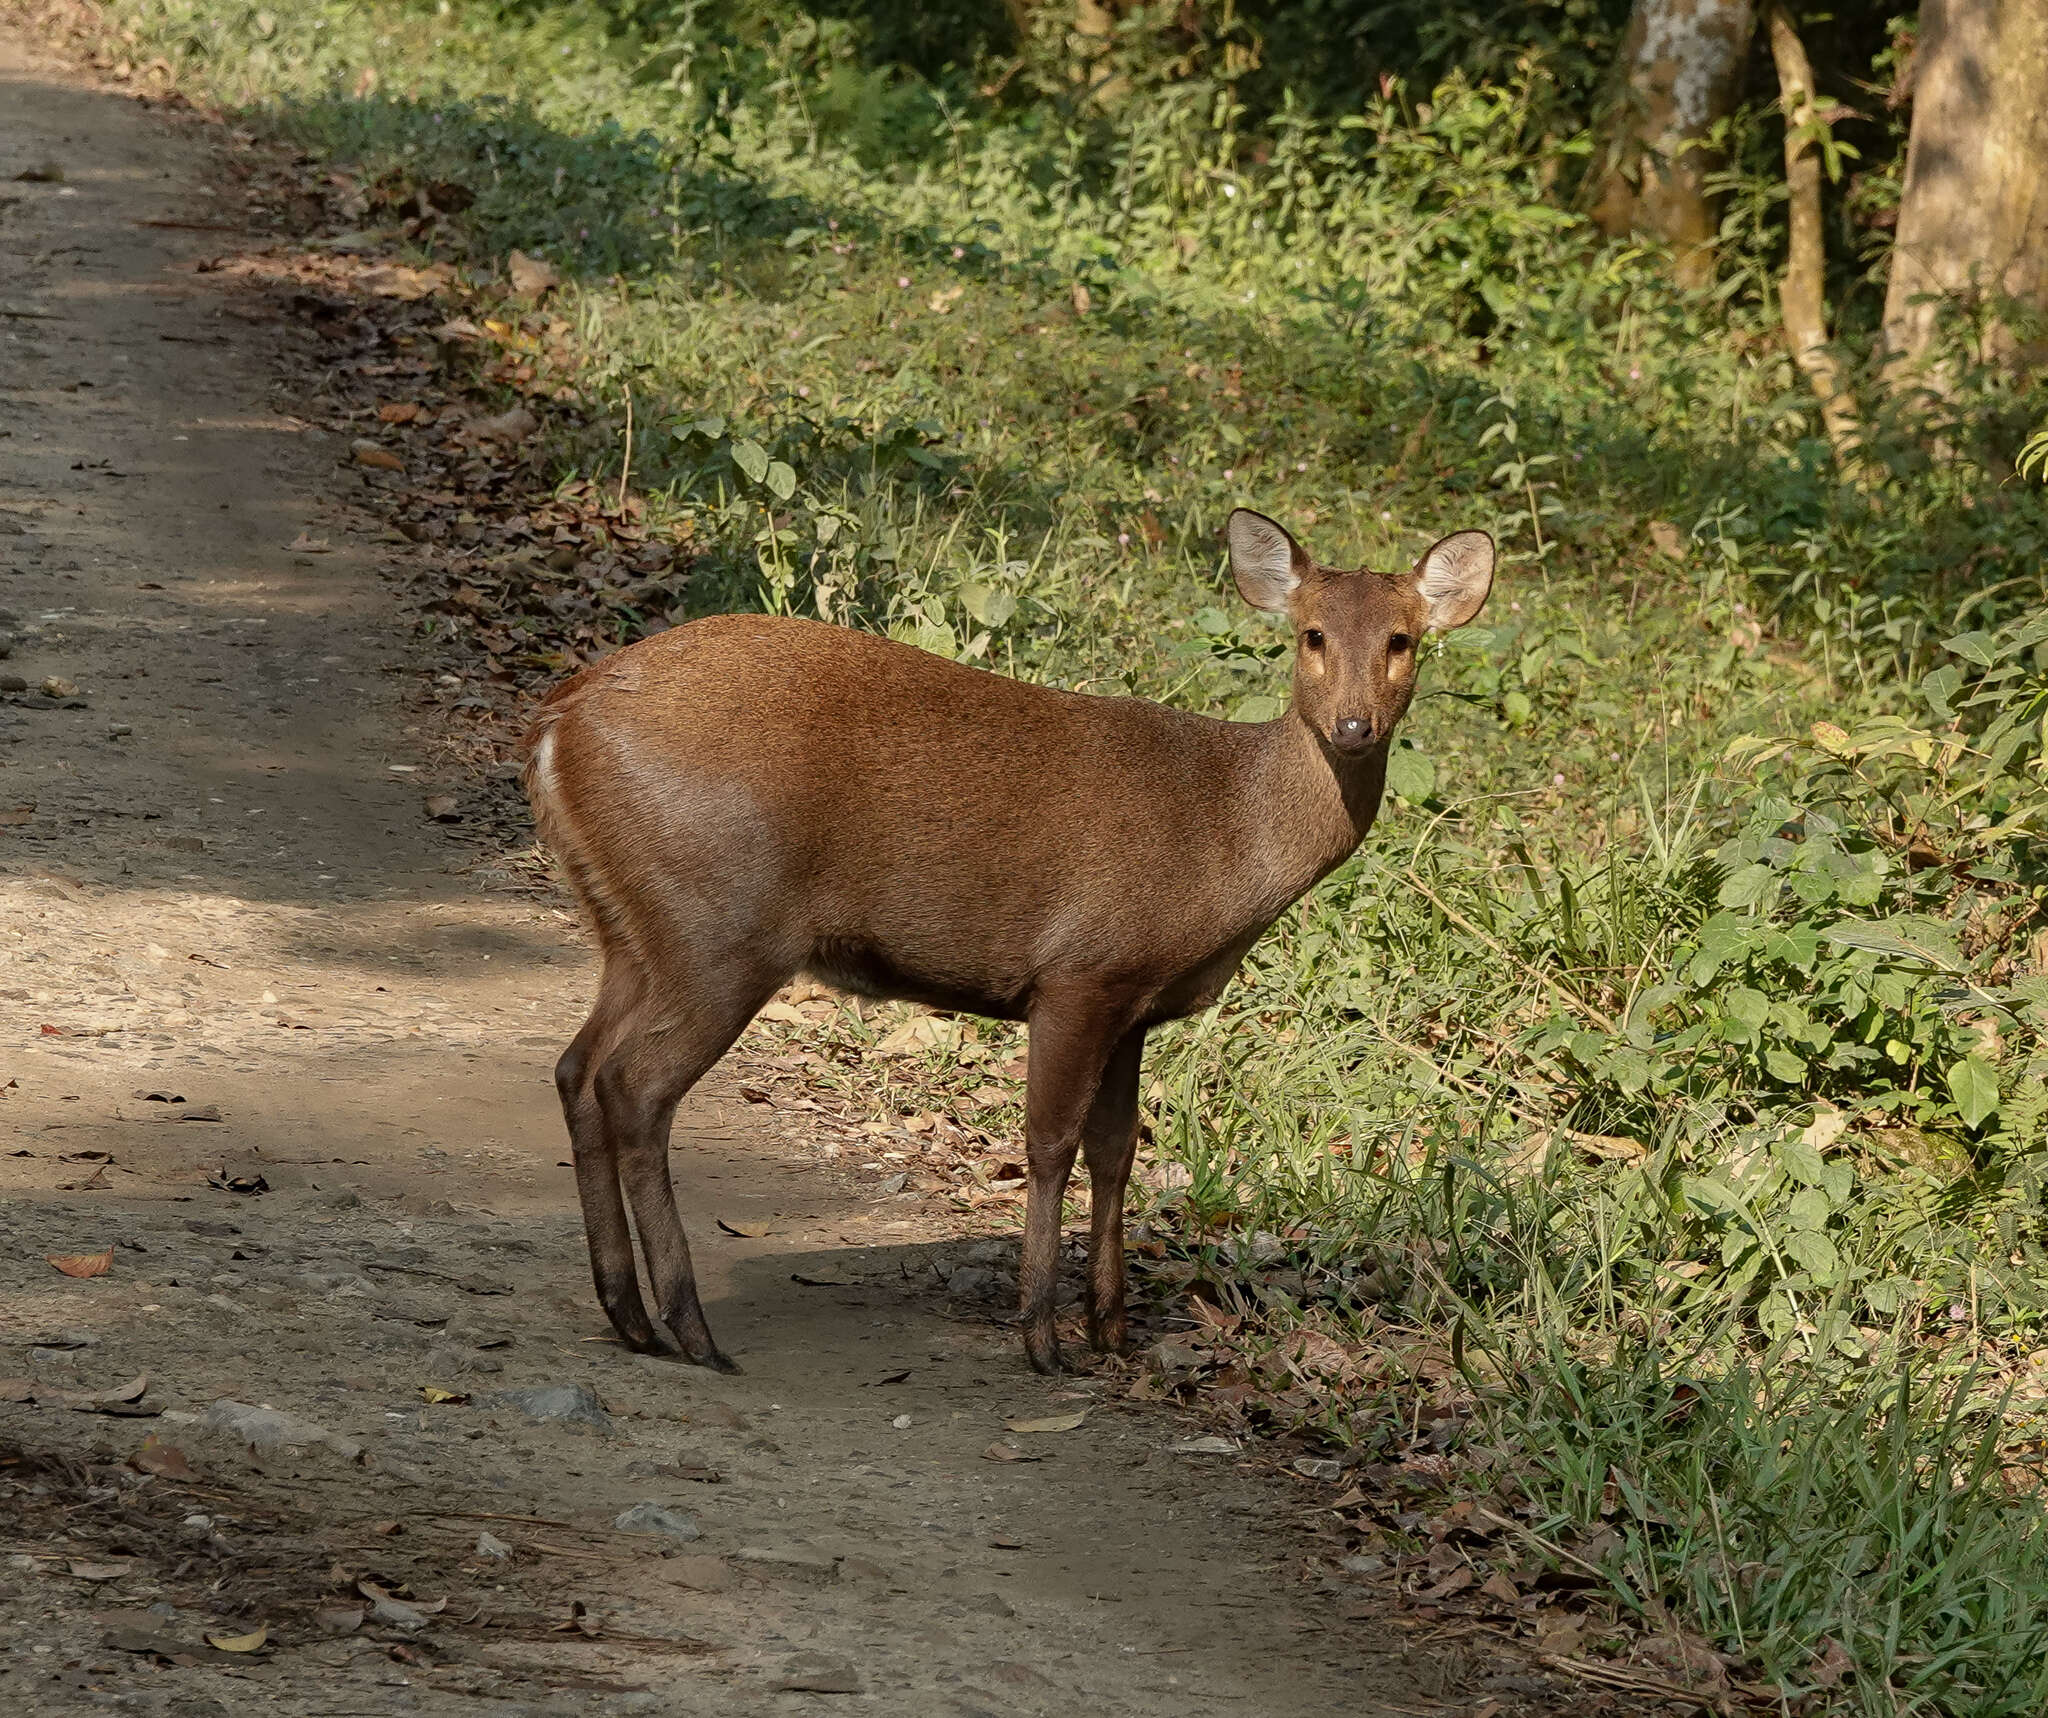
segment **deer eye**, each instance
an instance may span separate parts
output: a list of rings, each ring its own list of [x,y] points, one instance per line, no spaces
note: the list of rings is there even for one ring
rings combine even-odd
[[[1325,642],[1323,633],[1319,629],[1309,628],[1302,635],[1304,646],[1315,651],[1323,648]]]
[[[1389,640],[1390,653],[1401,654],[1412,648],[1413,641],[1408,635],[1396,633]]]

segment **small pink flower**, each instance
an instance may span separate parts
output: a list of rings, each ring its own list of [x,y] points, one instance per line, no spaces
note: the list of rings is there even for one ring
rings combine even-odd
[[[908,289],[911,284],[909,277],[898,276],[896,284],[899,289]]]
[[[1553,776],[1553,786],[1560,787],[1565,786],[1565,776],[1561,773],[1555,773]]]
[[[1119,547],[1126,548],[1130,545],[1130,535],[1126,532],[1120,532],[1117,539]]]

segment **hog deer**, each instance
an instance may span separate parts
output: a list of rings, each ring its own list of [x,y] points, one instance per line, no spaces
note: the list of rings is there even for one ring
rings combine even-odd
[[[1229,723],[1130,698],[1079,695],[974,669],[884,638],[799,619],[735,613],[700,619],[637,643],[574,676],[546,699],[527,733],[526,785],[541,831],[593,921],[604,964],[594,1008],[556,1067],[599,1300],[627,1346],[733,1371],[708,1328],[670,1181],[667,1140],[675,1108],[779,988],[800,972],[856,994],[1028,1023],[1027,1210],[1020,1275],[1025,1351],[1040,1373],[1061,1367],[1055,1320],[1062,1199],[1078,1152],[1092,1181],[1087,1327],[1098,1349],[1124,1346],[1123,1205],[1136,1142],[1141,1051],[1148,1028],[1214,1003],[1256,938],[1356,848],[1375,821],[1391,738],[1413,695],[1422,636],[1472,621],[1489,593],[1496,556],[1484,531],[1444,537],[1404,576],[1323,568],[1274,520],[1239,509],[1225,529],[1234,581],[1247,603],[1288,616],[1296,639],[1293,697],[1285,714],[1265,724]],[[630,1202],[659,1316],[643,1304],[628,1226]]]

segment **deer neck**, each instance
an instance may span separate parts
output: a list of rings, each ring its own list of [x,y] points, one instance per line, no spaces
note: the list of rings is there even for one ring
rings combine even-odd
[[[1261,893],[1277,915],[1355,851],[1373,825],[1384,793],[1388,740],[1355,755],[1339,754],[1291,709],[1274,721],[1248,730],[1252,778],[1246,799],[1252,819],[1245,838],[1263,862],[1257,868]]]

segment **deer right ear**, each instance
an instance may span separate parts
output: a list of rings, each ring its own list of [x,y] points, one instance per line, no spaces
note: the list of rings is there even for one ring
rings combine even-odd
[[[1312,564],[1308,555],[1284,528],[1264,515],[1248,509],[1237,509],[1230,514],[1226,527],[1232,573],[1239,592],[1251,606],[1265,611],[1286,612],[1291,597]]]

